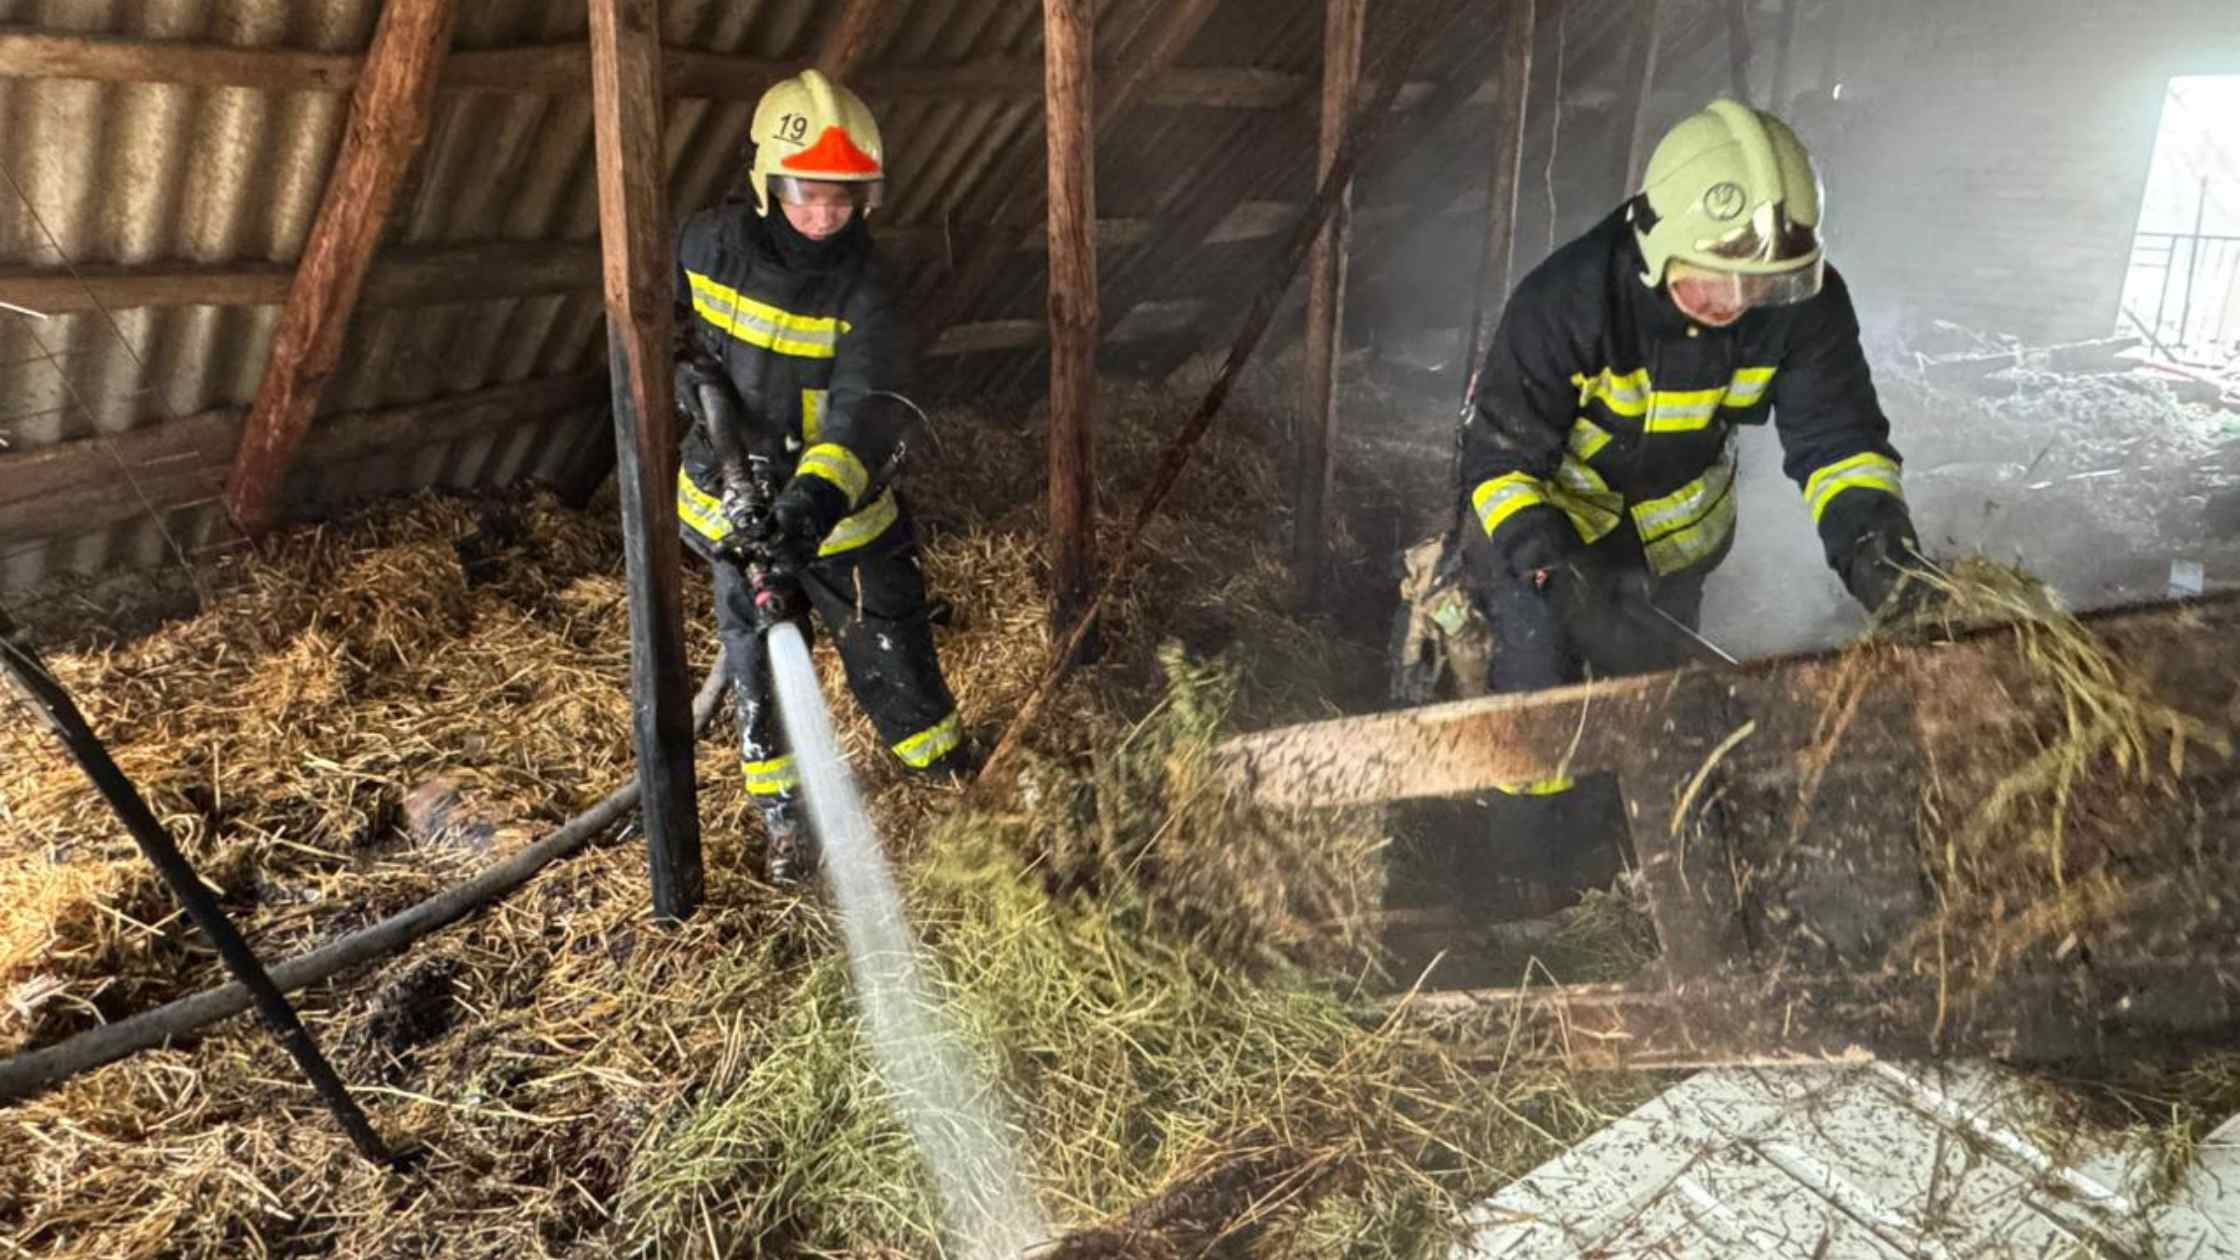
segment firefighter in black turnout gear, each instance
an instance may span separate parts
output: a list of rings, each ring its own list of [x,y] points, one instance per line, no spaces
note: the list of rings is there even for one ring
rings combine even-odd
[[[712,563],[716,609],[738,710],[745,783],[768,829],[765,872],[774,884],[802,881],[816,869],[815,848],[795,808],[799,777],[775,710],[762,634],[779,620],[805,620],[810,608],[836,641],[851,689],[895,755],[912,771],[961,775],[970,755],[936,653],[913,527],[893,485],[913,409],[899,392],[906,358],[900,318],[864,221],[880,194],[884,157],[876,123],[860,98],[808,69],[765,93],[752,120],[751,196],[696,214],[681,228],[676,279],[684,347],[676,369],[679,404],[694,420],[682,452],[677,502],[684,540]]]
[[[1775,117],[1723,99],[1677,125],[1656,148],[1639,195],[1528,274],[1508,303],[1464,416],[1460,442],[1463,580],[1492,633],[1490,691],[1515,692],[1679,666],[1692,654],[1705,579],[1727,554],[1736,525],[1734,429],[1774,421],[1788,474],[1800,487],[1833,569],[1870,613],[1915,600],[1926,589],[1903,570],[1917,548],[1885,419],[1876,398],[1847,287],[1823,259],[1819,178],[1801,142]],[[1497,844],[1522,866],[1536,858],[1610,869],[1592,850],[1622,837],[1625,815],[1611,775],[1513,785],[1491,803]]]

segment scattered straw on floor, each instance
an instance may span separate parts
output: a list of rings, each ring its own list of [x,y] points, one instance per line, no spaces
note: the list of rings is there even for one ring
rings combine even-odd
[[[1041,1195],[1065,1226],[1104,1225],[1151,1247],[1134,1207],[1161,1193],[1167,1234],[1210,1214],[1263,1254],[1426,1255],[1453,1225],[1455,1205],[1597,1124],[1603,1112],[1560,1076],[1463,1073],[1443,1049],[1355,1018],[1361,942],[1316,930],[1375,904],[1378,835],[1358,818],[1308,829],[1239,812],[1212,790],[1203,757],[1223,717],[1314,716],[1374,659],[1280,613],[1284,574],[1264,416],[1210,440],[1140,570],[1111,610],[1106,661],[1067,687],[1037,730],[1033,793],[989,816],[954,818],[955,792],[900,779],[851,705],[839,705],[847,739],[969,1041],[998,1066]],[[0,1111],[0,1238],[40,1255],[130,1257],[313,1253],[364,1256],[934,1254],[937,1234],[926,1184],[863,1056],[834,933],[821,904],[763,886],[727,719],[699,747],[708,902],[683,928],[650,927],[643,852],[630,841],[593,847],[496,908],[371,971],[297,996],[309,1022],[390,1140],[426,1146],[424,1170],[401,1180],[358,1162],[276,1044],[245,1017]],[[301,530],[206,574],[206,609],[138,641],[52,657],[100,733],[268,959],[302,952],[453,883],[592,802],[628,774],[627,618],[612,514],[573,515],[540,498],[480,504],[433,497],[383,507],[345,525]],[[17,731],[0,766],[0,1051],[52,1040],[221,980],[216,961],[58,750]],[[1039,432],[1031,425],[944,414],[914,476],[931,589],[958,606],[941,651],[969,725],[987,739],[1039,676],[1050,640],[1041,610]],[[1108,408],[1104,495],[1122,505],[1190,400],[1118,394]],[[498,828],[478,844],[416,837],[402,824],[405,795],[439,775]],[[714,654],[705,584],[686,584],[694,667]],[[830,694],[845,693],[829,651],[820,658]],[[1616,1107],[1641,1086],[1600,1083]],[[1171,631],[1194,651],[1154,653]],[[1194,664],[1225,648],[1226,673]]]

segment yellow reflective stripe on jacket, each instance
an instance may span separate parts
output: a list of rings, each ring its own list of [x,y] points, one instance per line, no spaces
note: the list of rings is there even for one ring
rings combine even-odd
[[[845,321],[831,317],[800,315],[754,299],[701,273],[688,271],[695,312],[711,325],[745,343],[795,357],[829,359],[836,357],[839,338],[851,328]]]
[[[1549,499],[1541,482],[1528,474],[1519,472],[1495,477],[1477,486],[1472,495],[1473,506],[1486,533],[1490,536],[1507,519],[1527,507],[1548,503]]]
[[[1615,530],[1622,523],[1624,507],[1623,496],[1613,490],[1597,472],[1575,456],[1567,455],[1559,467],[1555,481],[1548,490],[1550,500],[1566,512],[1583,541],[1593,543]]]
[[[1623,520],[1623,499],[1588,462],[1611,442],[1612,435],[1584,417],[1577,418],[1567,441],[1567,453],[1547,490],[1550,501],[1563,509],[1584,541],[1592,544],[1616,529]]]
[[[870,475],[856,455],[844,446],[826,443],[812,446],[802,454],[796,466],[797,475],[814,476],[827,481],[843,491],[850,506],[856,505],[869,487]]]
[[[1737,370],[1726,390],[1725,406],[1740,409],[1754,406],[1763,400],[1778,369],[1770,367],[1746,367]]]
[[[1612,435],[1585,417],[1578,417],[1567,439],[1567,450],[1581,461],[1591,461],[1612,439]]]
[[[1605,368],[1593,378],[1575,373],[1571,380],[1580,390],[1580,402],[1583,407],[1599,399],[1614,414],[1631,418],[1640,418],[1649,411],[1651,387],[1647,369],[1638,369],[1628,374],[1616,376],[1610,368]]]
[[[732,533],[730,523],[722,513],[719,500],[703,492],[681,468],[677,477],[677,508],[680,520],[710,542],[720,543]]]
[[[1668,495],[1635,505],[1632,510],[1651,570],[1661,576],[1679,572],[1710,557],[1732,535],[1738,510],[1732,490],[1736,466],[1730,456],[1723,458],[1703,475]]]
[[[912,769],[924,769],[943,756],[954,750],[962,740],[961,726],[958,714],[953,711],[937,723],[895,744],[893,750],[896,756]]]
[[[829,391],[824,389],[806,388],[802,391],[802,441],[808,445],[815,445],[820,439],[829,402]]]
[[[1830,464],[1812,473],[1807,480],[1803,493],[1816,524],[1822,519],[1830,503],[1845,490],[1862,488],[1881,491],[1904,499],[1899,463],[1878,453],[1867,452]]]
[[[1777,370],[1774,366],[1738,368],[1727,385],[1695,390],[1656,390],[1646,368],[1620,375],[1607,367],[1594,377],[1576,373],[1571,380],[1579,389],[1581,406],[1600,401],[1613,415],[1644,420],[1644,430],[1653,433],[1689,432],[1705,428],[1722,408],[1748,409],[1763,401]]]
[[[818,550],[819,557],[828,557],[860,548],[876,540],[899,519],[899,506],[892,488],[882,493],[870,506],[841,520],[825,538]]]
[[[1728,391],[1723,387],[1686,391],[1655,391],[1644,424],[1647,433],[1691,432],[1705,429],[1716,415]]]
[[[750,795],[759,796],[781,795],[796,790],[800,784],[800,777],[795,757],[789,754],[772,759],[760,761],[741,761],[746,790]]]
[[[1560,775],[1518,784],[1497,784],[1494,789],[1510,796],[1550,796],[1570,791],[1575,785],[1575,781],[1571,776]]]

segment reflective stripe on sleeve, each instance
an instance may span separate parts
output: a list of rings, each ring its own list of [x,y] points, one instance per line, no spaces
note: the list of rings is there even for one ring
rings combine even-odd
[[[1555,483],[1549,487],[1549,499],[1567,513],[1583,541],[1591,544],[1606,536],[1620,525],[1624,508],[1623,498],[1592,468],[1574,456],[1567,456],[1559,467]]]
[[[712,543],[720,543],[729,537],[731,530],[730,524],[723,514],[718,499],[705,493],[680,469],[677,479],[677,511],[682,522]]]
[[[1737,370],[1726,390],[1724,406],[1741,410],[1754,406],[1763,400],[1777,371],[1776,367],[1745,367]]]
[[[1731,455],[1722,459],[1703,475],[1668,495],[1633,506],[1632,512],[1651,570],[1661,576],[1684,570],[1712,556],[1731,537],[1738,514],[1733,488],[1735,468]]]
[[[828,557],[860,548],[875,541],[899,519],[899,506],[893,490],[889,487],[868,507],[840,521],[826,537],[818,549],[819,556]]]
[[[1640,369],[1620,376],[1605,367],[1596,377],[1574,374],[1572,381],[1580,390],[1580,404],[1584,406],[1599,400],[1615,415],[1631,418],[1639,418],[1647,414],[1650,405],[1651,385],[1647,369]]]
[[[799,787],[800,781],[796,759],[790,754],[776,758],[760,761],[741,761],[746,790],[750,795],[761,797],[781,795],[794,791]]]
[[[1501,524],[1516,513],[1528,507],[1548,503],[1549,499],[1541,482],[1528,474],[1519,472],[1501,475],[1479,484],[1472,493],[1472,504],[1489,538]]]
[[[1871,489],[1904,499],[1899,463],[1878,453],[1866,452],[1825,466],[1808,476],[1803,493],[1816,524],[1820,522],[1832,501],[1843,492],[1853,489]]]
[[[1612,439],[1612,435],[1585,417],[1575,418],[1573,429],[1567,438],[1567,450],[1581,461],[1591,461]]]
[[[802,390],[802,441],[810,445],[817,444],[823,431],[825,415],[829,405],[829,391],[824,389],[806,388]]]
[[[827,481],[843,491],[851,508],[856,505],[868,488],[871,477],[858,457],[846,447],[830,443],[811,446],[799,459],[796,470],[798,475],[814,476]]]

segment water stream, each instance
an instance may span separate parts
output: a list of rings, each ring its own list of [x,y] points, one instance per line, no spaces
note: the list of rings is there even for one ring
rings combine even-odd
[[[969,1061],[925,979],[919,948],[857,785],[841,752],[805,641],[790,623],[773,629],[766,638],[783,727],[799,766],[811,825],[820,840],[874,1059],[935,1179],[954,1253],[977,1260],[1015,1257],[1054,1236],[1028,1189],[1016,1154],[1014,1135],[1002,1126],[993,1083]]]

